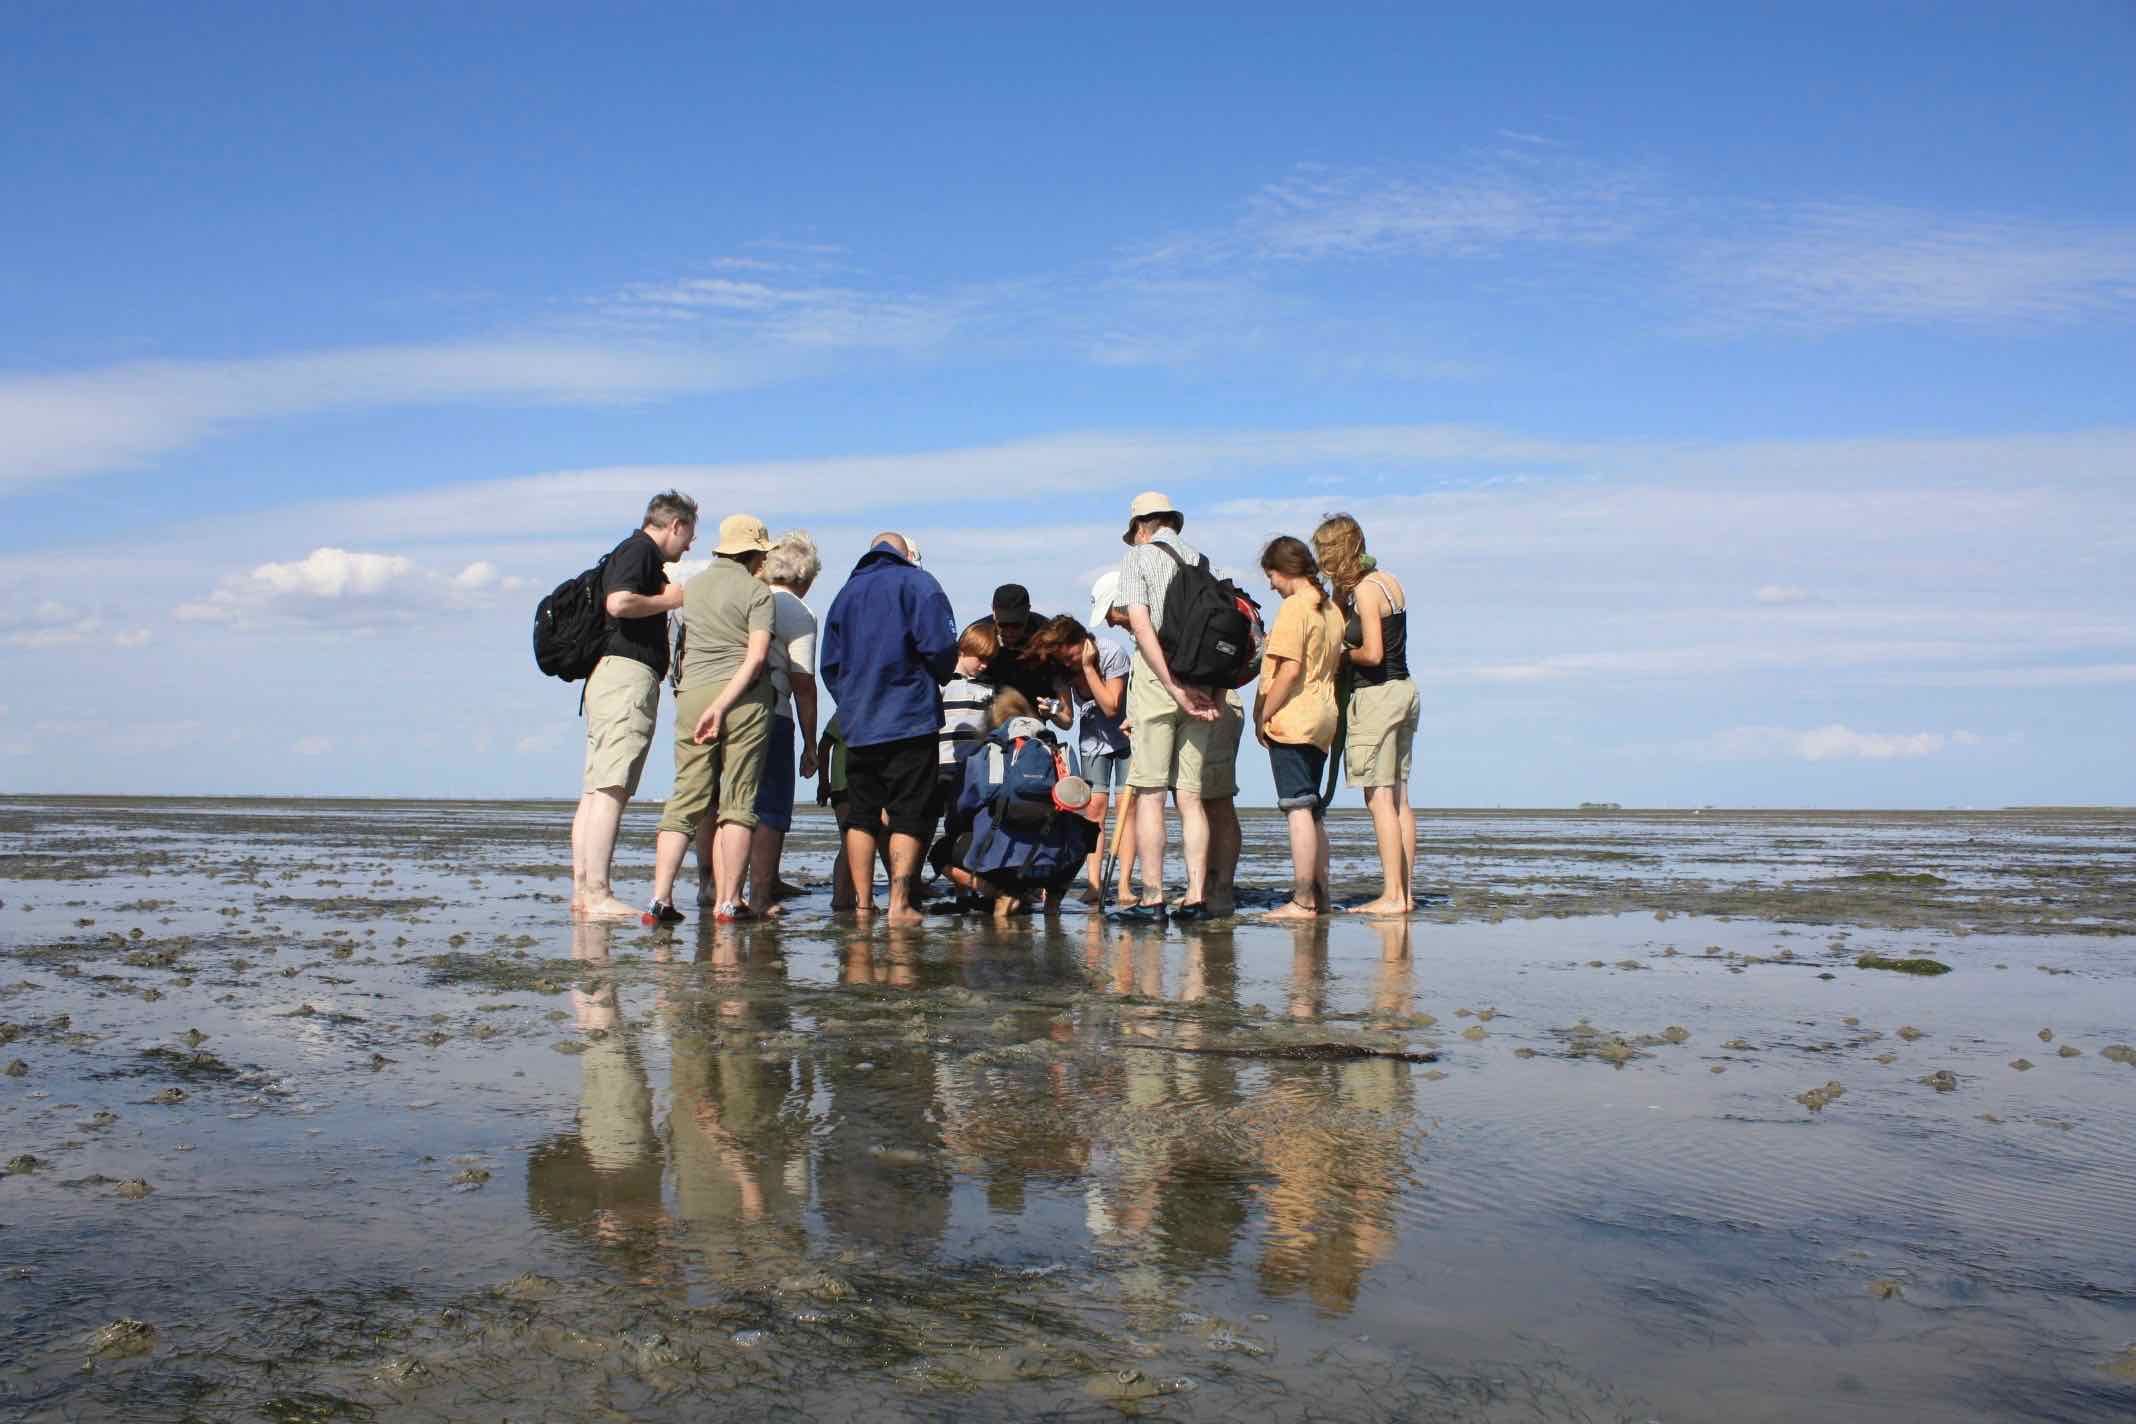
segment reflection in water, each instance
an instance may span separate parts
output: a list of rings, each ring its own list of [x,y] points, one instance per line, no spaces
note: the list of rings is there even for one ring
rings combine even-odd
[[[701,930],[695,962],[705,968],[701,994],[678,994],[665,1014],[671,1055],[668,1125],[680,1238],[701,1251],[716,1276],[746,1284],[769,1284],[798,1264],[807,1244],[802,1212],[807,1198],[809,1110],[814,1090],[813,1060],[793,1048],[764,1048],[793,1026],[783,995],[784,961],[768,951],[757,953],[744,932],[730,925]]]
[[[1395,1210],[1414,1105],[1411,1065],[1382,1058],[1336,1063],[1279,1063],[1272,1068],[1269,1100],[1279,1123],[1292,1115],[1325,1121],[1321,1130],[1273,1130],[1264,1137],[1263,1158],[1275,1179],[1265,1198],[1268,1220],[1258,1277],[1265,1292],[1280,1296],[1302,1287],[1320,1309],[1345,1314],[1355,1305],[1366,1270],[1390,1257],[1395,1243]],[[1289,996],[1293,1015],[1317,1017],[1324,1012],[1327,972],[1325,923],[1297,928]],[[1405,1014],[1414,997],[1406,921],[1380,925],[1381,959],[1374,985],[1373,1008],[1377,1015]]]
[[[1385,1059],[1321,1064],[1229,1052],[1250,1015],[1239,1001],[1238,946],[1229,928],[1123,934],[1094,919],[1079,927],[964,925],[929,937],[898,930],[848,935],[837,946],[838,987],[791,985],[776,937],[751,927],[701,926],[694,941],[656,940],[653,1001],[635,1017],[619,995],[606,928],[581,927],[573,953],[590,972],[573,992],[577,1026],[586,1040],[575,1125],[533,1150],[528,1191],[538,1219],[612,1251],[629,1250],[640,1272],[680,1269],[643,1256],[687,1245],[715,1279],[746,1288],[771,1286],[804,1266],[811,1248],[874,1250],[909,1258],[938,1252],[948,1235],[956,1180],[979,1183],[990,1216],[1024,1218],[1041,1194],[1078,1201],[1089,1250],[1117,1255],[1128,1301],[1142,1309],[1172,1308],[1191,1280],[1228,1271],[1243,1241],[1259,1241],[1258,1280],[1271,1295],[1303,1290],[1324,1311],[1350,1310],[1371,1267],[1389,1256],[1412,1107],[1410,1065]],[[1281,1012],[1293,1025],[1323,1021],[1330,1008],[1328,925],[1293,928]],[[1415,997],[1406,924],[1380,925],[1369,1018],[1405,1021]],[[984,1041],[930,1031],[946,994],[1008,1006]],[[661,1132],[642,1044],[667,1044],[669,1096]],[[1066,1008],[1024,1001],[1024,990],[1095,987]]]
[[[571,991],[576,1021],[588,1044],[579,1059],[581,1074],[580,1102],[573,1129],[544,1140],[531,1151],[528,1170],[528,1202],[537,1219],[557,1228],[579,1233],[604,1246],[645,1254],[651,1250],[653,1229],[662,1221],[662,1164],[654,1122],[653,1100],[636,1028],[622,1014],[615,978],[596,973]],[[579,923],[573,927],[572,958],[590,967],[609,968],[611,926]]]

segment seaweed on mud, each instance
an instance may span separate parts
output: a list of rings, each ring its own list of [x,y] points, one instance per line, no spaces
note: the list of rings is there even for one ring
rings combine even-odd
[[[1921,956],[1893,958],[1865,952],[1856,958],[1855,967],[1866,970],[1882,970],[1920,976],[1935,976],[1951,972],[1951,966],[1935,959]]]
[[[576,961],[529,958],[512,954],[452,952],[417,958],[414,963],[428,970],[432,986],[473,986],[499,993],[516,992],[554,994],[568,990],[581,976],[586,966]]]

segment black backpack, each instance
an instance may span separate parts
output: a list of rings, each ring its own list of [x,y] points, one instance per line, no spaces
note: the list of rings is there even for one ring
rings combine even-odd
[[[1257,603],[1234,584],[1213,575],[1206,555],[1190,566],[1177,549],[1162,541],[1155,542],[1178,566],[1166,592],[1159,640],[1174,680],[1185,686],[1230,689],[1241,687],[1256,675],[1263,636]]]
[[[568,682],[588,678],[606,649],[611,624],[604,607],[603,574],[608,558],[605,554],[595,566],[560,584],[536,605],[532,641],[535,659],[541,672]]]

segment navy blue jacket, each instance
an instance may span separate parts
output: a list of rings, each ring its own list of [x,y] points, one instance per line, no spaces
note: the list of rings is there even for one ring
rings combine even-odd
[[[950,603],[937,580],[886,545],[878,544],[862,557],[832,603],[825,620],[819,659],[820,678],[837,704],[847,747],[867,747],[908,738],[937,736],[944,720],[939,687],[954,674],[958,632]]]

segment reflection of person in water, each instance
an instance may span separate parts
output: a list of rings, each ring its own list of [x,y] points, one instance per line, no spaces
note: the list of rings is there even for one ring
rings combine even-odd
[[[580,1106],[573,1127],[538,1144],[529,1156],[528,1203],[534,1218],[548,1227],[585,1234],[599,1244],[640,1256],[651,1266],[656,1243],[653,1229],[663,1220],[661,1155],[653,1119],[653,1100],[635,1029],[623,1015],[614,980],[604,977],[582,983],[572,994],[579,1028],[592,1036],[578,1061],[581,1074]],[[608,965],[610,925],[583,921],[573,925],[573,957],[595,968]]]
[[[1395,1244],[1394,1207],[1414,1114],[1413,1065],[1397,1060],[1370,1059],[1339,1063],[1272,1063],[1269,1102],[1283,1104],[1283,1116],[1303,1115],[1300,1124],[1273,1123],[1261,1136],[1261,1156],[1276,1180],[1263,1197],[1267,1218],[1259,1276],[1264,1291],[1281,1296],[1303,1286],[1320,1309],[1344,1314],[1354,1306],[1366,1270],[1390,1256]],[[1383,964],[1374,996],[1384,1003],[1411,999],[1405,924],[1382,933]],[[1294,974],[1325,975],[1325,948],[1301,944],[1294,958]],[[1321,1002],[1325,989],[1293,979],[1292,1004]],[[1300,937],[1312,936],[1317,926],[1300,926]]]
[[[809,1108],[813,1091],[811,1057],[805,1052],[768,1053],[759,1040],[791,1026],[782,994],[783,961],[771,955],[745,953],[741,932],[722,925],[701,939],[696,958],[707,970],[701,992],[676,996],[670,1007],[671,1101],[668,1120],[670,1149],[675,1164],[677,1207],[687,1239],[706,1252],[707,1263],[743,1286],[768,1284],[794,1268],[805,1254]]]
[[[829,1129],[820,1133],[815,1167],[822,1215],[834,1234],[894,1250],[923,1251],[941,1242],[948,1223],[951,1175],[937,1118],[938,1085],[934,1052],[927,1044],[875,1039],[865,1043],[820,1042],[817,1062],[831,1102],[822,1116]],[[920,986],[919,940],[894,926],[881,947],[859,937],[845,947],[844,972],[848,984],[872,983],[911,989]]]
[[[1129,1051],[1110,1056],[1087,1095],[1121,1104],[1125,1129],[1101,1134],[1095,1146],[1086,1203],[1088,1225],[1100,1246],[1133,1246],[1146,1252],[1157,1274],[1146,1273],[1137,1291],[1147,1306],[1167,1303],[1177,1278],[1228,1260],[1250,1211],[1248,1184],[1258,1169],[1234,1135],[1206,1128],[1224,1120],[1242,1104],[1238,1059],[1215,1055]],[[1186,931],[1175,1000],[1235,1010],[1238,970],[1230,933],[1196,927]],[[1114,988],[1148,998],[1163,997],[1163,943],[1146,936],[1122,934],[1115,945]],[[1120,1031],[1129,1039],[1186,1047],[1201,1046],[1205,1036],[1199,1015],[1123,1018]]]

